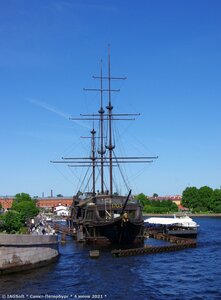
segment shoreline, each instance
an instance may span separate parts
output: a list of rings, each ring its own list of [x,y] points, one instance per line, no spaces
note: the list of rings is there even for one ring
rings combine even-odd
[[[221,213],[217,213],[205,214],[195,213],[197,214],[191,213],[186,214],[191,217],[220,217],[221,219]],[[153,214],[143,213],[143,217],[151,217],[156,216],[169,217],[173,217],[174,215],[178,216],[182,216],[182,214],[178,214],[174,213],[175,214],[170,213],[166,214]]]

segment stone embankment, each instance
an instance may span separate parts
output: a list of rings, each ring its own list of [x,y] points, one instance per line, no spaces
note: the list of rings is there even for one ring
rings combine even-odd
[[[4,234],[0,234],[0,275],[34,268],[44,266],[54,261],[58,258],[59,254],[58,247],[58,237],[55,235],[25,235]]]

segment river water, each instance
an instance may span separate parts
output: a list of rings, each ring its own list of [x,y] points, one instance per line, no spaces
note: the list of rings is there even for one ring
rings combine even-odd
[[[161,300],[214,299],[221,299],[221,218],[214,218],[203,217],[199,218],[193,218],[200,226],[198,238],[197,248],[183,250],[175,252],[119,258],[113,258],[109,251],[101,251],[100,258],[94,259],[89,259],[89,248],[76,243],[70,238],[65,245],[60,244],[60,257],[57,262],[47,267],[18,274],[13,274],[0,277],[0,299],[102,299]]]

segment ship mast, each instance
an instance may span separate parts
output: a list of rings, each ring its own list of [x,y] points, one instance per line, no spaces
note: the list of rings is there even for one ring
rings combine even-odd
[[[108,71],[107,76],[103,76],[102,65],[102,59],[100,65],[100,76],[93,76],[94,79],[100,79],[100,88],[84,88],[85,91],[91,91],[100,92],[100,107],[97,114],[81,114],[79,119],[78,117],[70,118],[72,120],[84,120],[99,121],[99,137],[100,143],[97,151],[99,155],[99,157],[96,156],[95,145],[95,133],[94,126],[91,132],[91,157],[62,157],[62,161],[50,161],[53,163],[70,163],[69,167],[91,167],[90,160],[92,163],[92,192],[94,197],[96,194],[96,187],[95,168],[100,166],[100,174],[101,184],[100,188],[101,194],[104,194],[104,167],[109,167],[109,196],[112,197],[113,195],[113,166],[119,166],[119,164],[138,163],[149,163],[153,162],[153,159],[157,159],[159,156],[155,156],[135,157],[134,156],[128,157],[118,157],[114,155],[113,151],[115,147],[113,140],[113,126],[112,122],[118,120],[136,120],[132,118],[126,118],[129,116],[136,116],[141,114],[113,113],[112,97],[112,92],[119,92],[121,89],[113,89],[111,84],[113,80],[125,80],[127,77],[115,77],[111,76],[111,68],[110,45],[108,48]],[[108,102],[106,108],[108,113],[105,113],[103,106],[103,93],[107,91],[108,97]],[[105,146],[104,138],[104,122],[107,122],[108,129],[107,127],[108,132],[107,137],[108,142]],[[107,80],[107,88],[103,88],[103,80]],[[107,148],[109,152],[108,158],[105,154]]]
[[[91,138],[92,153],[91,157],[92,163],[92,191],[94,197],[96,193],[95,184],[96,181],[95,176],[95,163],[96,159],[95,154],[95,136],[96,132],[93,127],[91,133],[92,137]]]
[[[102,65],[102,61],[101,59],[100,77],[100,108],[98,112],[99,112],[100,116],[100,148],[98,151],[99,155],[100,153],[101,167],[101,194],[105,193],[104,192],[104,155],[106,151],[105,152],[104,143],[104,119],[103,98],[103,84]]]
[[[113,143],[113,142],[112,121],[114,116],[112,111],[113,109],[112,103],[111,100],[111,92],[117,92],[121,90],[119,90],[111,89],[111,80],[124,80],[127,78],[125,77],[112,77],[111,74],[111,68],[110,49],[110,45],[108,48],[108,75],[106,78],[108,81],[108,106],[106,107],[108,111],[107,117],[108,119],[108,126],[109,140],[109,144],[105,146],[109,151],[109,177],[110,183],[109,181],[110,188],[109,186],[110,190],[109,192],[111,197],[113,196],[113,151],[115,147],[115,146]],[[120,114],[123,116],[125,116],[125,114]]]
[[[99,115],[88,115],[87,116],[89,116],[89,121],[91,116],[93,119],[94,120],[99,120],[99,124],[100,138],[99,136],[100,142],[100,147],[97,152],[100,156],[100,171],[101,177],[100,175],[101,183],[101,194],[105,193],[104,192],[104,156],[106,152],[104,145],[104,114],[105,112],[103,108],[103,92],[108,90],[103,89],[103,78],[102,65],[102,61],[101,59],[100,68],[100,76],[93,76],[94,79],[100,79],[100,88],[96,89],[98,88],[92,89],[94,88],[84,88],[84,91],[95,91],[95,92],[99,91],[100,93],[100,107],[99,112],[98,110]],[[81,115],[84,117],[86,116],[86,115]],[[99,117],[98,119],[96,118]]]
[[[109,151],[109,173],[110,187],[109,185],[110,190],[110,194],[112,197],[113,193],[113,164],[112,166],[113,160],[112,162],[113,156],[113,150],[115,146],[113,145],[112,140],[112,113],[113,107],[111,101],[111,82],[110,57],[110,48],[109,46],[108,53],[108,106],[106,107],[108,110],[108,117],[109,135],[109,145],[106,146],[106,147]]]

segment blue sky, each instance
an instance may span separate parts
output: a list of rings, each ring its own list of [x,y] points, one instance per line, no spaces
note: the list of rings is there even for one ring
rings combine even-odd
[[[75,194],[82,174],[65,166],[55,166],[49,162],[66,155],[80,155],[87,149],[87,142],[78,138],[83,135],[87,135],[91,124],[71,121],[68,116],[77,116],[81,113],[96,112],[99,101],[99,94],[83,92],[83,87],[97,87],[97,82],[90,77],[99,74],[99,63],[102,58],[105,72],[107,63],[107,45],[111,44],[112,75],[127,76],[127,80],[118,84],[122,91],[113,97],[113,103],[116,108],[115,112],[140,112],[141,116],[135,122],[121,123],[119,132],[120,140],[125,143],[122,152],[138,155],[158,155],[159,159],[149,166],[128,167],[127,177],[134,193],[169,195],[181,194],[186,187],[207,185],[213,188],[221,188],[221,143],[220,138],[221,120],[220,116],[221,106],[221,2],[213,0],[88,0],[31,0],[0,0],[0,95],[1,113],[0,122],[1,158],[0,195],[13,195],[19,192],[27,192],[33,196],[50,195],[51,188],[55,194],[71,195]]]

